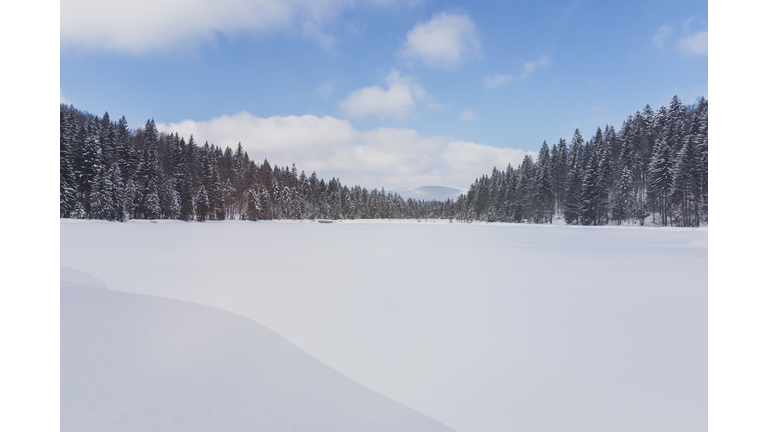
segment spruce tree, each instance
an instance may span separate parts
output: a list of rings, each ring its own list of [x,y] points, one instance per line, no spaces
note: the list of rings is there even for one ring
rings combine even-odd
[[[657,206],[661,215],[661,221],[663,225],[667,225],[668,221],[669,205],[669,199],[673,186],[674,172],[673,174],[674,161],[672,157],[672,150],[663,137],[656,145],[649,173],[649,191]]]
[[[583,138],[577,128],[571,142],[571,146],[569,152],[568,171],[566,181],[566,194],[564,202],[564,216],[566,223],[571,224],[579,223],[580,219],[582,204],[583,170],[582,162],[584,158],[583,152],[585,154]]]
[[[610,146],[605,141],[599,151],[599,157],[597,179],[597,200],[595,204],[596,210],[597,223],[599,224],[602,219],[608,220],[609,204],[610,194],[613,184],[613,166]]]
[[[537,163],[538,169],[536,181],[535,218],[537,222],[552,222],[552,216],[554,212],[555,196],[551,166],[549,155],[549,149],[545,140],[539,152]]]
[[[125,186],[125,191],[124,195],[123,208],[127,219],[139,218],[138,211],[139,213],[138,202],[138,190],[134,181],[134,180],[129,178]]]
[[[236,198],[236,190],[231,180],[232,179],[227,179],[223,189],[223,197],[225,212],[225,218],[229,219],[233,219],[237,213]]]
[[[256,191],[252,189],[250,189],[245,192],[245,203],[244,210],[241,215],[241,219],[244,220],[254,221],[259,220],[259,214],[261,210],[259,204],[259,198]]]
[[[680,223],[684,226],[699,226],[698,211],[700,185],[698,163],[696,156],[695,139],[693,135],[689,136],[679,153],[675,164],[673,184],[671,194],[672,201],[679,208]]]
[[[60,109],[60,218],[69,218],[75,206],[77,199],[77,185],[73,168],[71,162],[72,158],[70,149],[75,139],[75,130],[74,117],[72,113]]]
[[[565,200],[566,186],[568,167],[568,148],[566,140],[561,138],[557,146],[553,146],[553,152],[552,165],[553,167],[552,174],[554,182],[554,187],[556,207],[556,214],[562,214]]]
[[[628,167],[624,167],[619,181],[615,187],[615,191],[613,195],[612,212],[613,219],[619,221],[619,223],[624,220],[628,220],[635,211],[634,182],[632,170]]]
[[[195,198],[195,202],[196,218],[198,221],[203,222],[207,219],[209,210],[209,201],[207,193],[204,185],[200,187],[200,188]]]
[[[700,218],[708,222],[708,128],[708,102],[702,99],[698,111],[698,115],[700,123],[698,129],[695,140],[698,168],[700,207]]]
[[[126,219],[124,204],[125,200],[125,187],[122,180],[122,175],[118,163],[113,163],[108,172],[108,177],[111,184],[111,197],[112,209],[111,220],[122,222]]]
[[[580,218],[583,225],[596,225],[598,222],[598,202],[600,198],[599,184],[600,180],[600,174],[599,170],[601,158],[599,152],[594,151],[590,160],[584,171],[584,178],[581,191],[581,205]]]
[[[75,163],[74,169],[77,185],[79,200],[82,204],[86,217],[90,212],[90,202],[91,190],[97,172],[101,169],[102,163],[100,148],[98,141],[98,132],[93,119],[89,119],[80,129],[75,142],[73,159]]]
[[[160,204],[159,188],[161,183],[161,175],[157,151],[158,133],[155,125],[154,120],[148,120],[144,129],[144,147],[139,169],[137,174],[139,181],[140,202],[139,200],[141,217],[147,219],[156,219],[160,217],[162,212]]]
[[[128,180],[134,178],[138,161],[138,157],[135,144],[131,138],[127,121],[123,115],[115,127],[115,134],[117,161],[121,173],[123,177],[123,181],[126,185]]]
[[[103,166],[98,166],[94,176],[89,198],[90,207],[87,212],[87,217],[94,219],[110,220],[113,213],[113,203],[111,202],[112,194],[112,189],[107,174],[104,170]]]

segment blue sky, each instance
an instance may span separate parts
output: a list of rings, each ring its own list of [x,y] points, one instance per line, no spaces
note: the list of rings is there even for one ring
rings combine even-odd
[[[607,123],[619,128],[624,119],[649,103],[654,110],[677,94],[689,105],[699,96],[708,97],[708,2],[679,1],[607,2],[590,1],[488,2],[301,0],[216,1],[134,1],[129,10],[100,2],[63,0],[61,6],[60,90],[62,100],[96,114],[124,115],[135,128],[152,116],[162,128],[225,146],[242,142],[252,158],[285,165],[294,162],[301,169],[371,187],[434,185],[463,187],[495,166],[518,165],[526,152],[537,152],[544,140],[551,144],[562,138],[569,140],[577,126],[587,138]]]

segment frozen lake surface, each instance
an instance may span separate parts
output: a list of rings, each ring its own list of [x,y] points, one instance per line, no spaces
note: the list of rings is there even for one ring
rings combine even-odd
[[[233,312],[256,321],[340,373],[459,432],[534,431],[701,431],[707,429],[707,228],[585,227],[402,221],[347,221],[325,225],[308,221],[226,222],[131,221],[123,224],[100,221],[61,220],[61,265],[95,276],[111,290],[184,300]]]

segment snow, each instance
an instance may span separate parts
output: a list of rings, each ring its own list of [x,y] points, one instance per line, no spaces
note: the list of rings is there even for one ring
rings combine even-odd
[[[87,273],[67,267],[60,267],[60,283],[61,287],[79,287],[90,288],[107,289],[107,288],[103,281]]]
[[[450,428],[366,388],[317,361],[278,335],[253,321],[229,312],[181,301],[70,284],[61,281],[61,431],[275,431],[404,431],[449,432]]]
[[[182,300],[234,312],[264,325],[320,361],[357,382],[461,432],[522,430],[531,431],[672,431],[705,430],[707,426],[707,228],[581,227],[550,225],[463,223],[443,221],[347,221],[331,224],[292,221],[188,223],[173,221],[119,223],[61,220],[61,265],[84,271],[104,281],[110,289]]]

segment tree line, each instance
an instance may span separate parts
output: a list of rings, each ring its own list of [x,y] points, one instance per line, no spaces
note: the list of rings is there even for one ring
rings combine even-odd
[[[569,146],[563,139],[550,149],[545,141],[535,161],[528,155],[517,168],[496,169],[474,181],[467,193],[454,200],[438,201],[405,200],[397,194],[358,186],[348,187],[335,178],[327,182],[313,174],[299,173],[295,165],[283,167],[253,161],[239,143],[235,150],[207,143],[199,146],[191,135],[188,140],[176,134],[158,132],[154,120],[148,120],[143,128],[129,129],[125,117],[113,123],[107,113],[99,117],[64,104],[60,105],[60,218],[86,218],[119,221],[134,219],[224,220],[315,219],[391,219],[420,218],[545,223],[562,216],[568,224],[593,225],[615,223],[643,222],[650,216],[661,223],[697,226],[707,221],[707,101],[702,98],[695,106],[684,106],[675,95],[670,106],[654,112],[648,107],[625,120],[619,133],[607,126],[586,143],[577,128]]]
[[[228,219],[258,220],[289,219],[425,218],[440,214],[445,203],[407,200],[396,194],[358,186],[348,187],[335,178],[327,182],[313,173],[308,176],[294,167],[272,166],[266,159],[261,164],[251,159],[240,143],[235,151],[228,147],[224,149],[206,142],[200,147],[191,135],[188,140],[177,134],[158,133],[154,120],[149,120],[143,128],[129,129],[125,117],[114,123],[107,113],[99,117],[66,105],[60,105],[60,217],[100,219],[116,221],[131,219],[223,220]]]
[[[598,127],[594,136],[586,142],[577,128],[569,145],[563,138],[550,148],[544,141],[535,161],[528,154],[516,169],[509,166],[504,170],[493,169],[492,173],[477,179],[471,186],[466,196],[460,196],[462,218],[473,220],[544,223],[552,221],[553,217],[562,217],[567,224],[596,225],[631,223],[645,224],[648,220],[655,224],[681,226],[698,226],[708,222],[708,101],[701,97],[696,105],[686,106],[675,95],[668,108],[662,105],[655,113],[648,105],[625,120],[617,134],[613,126]]]

